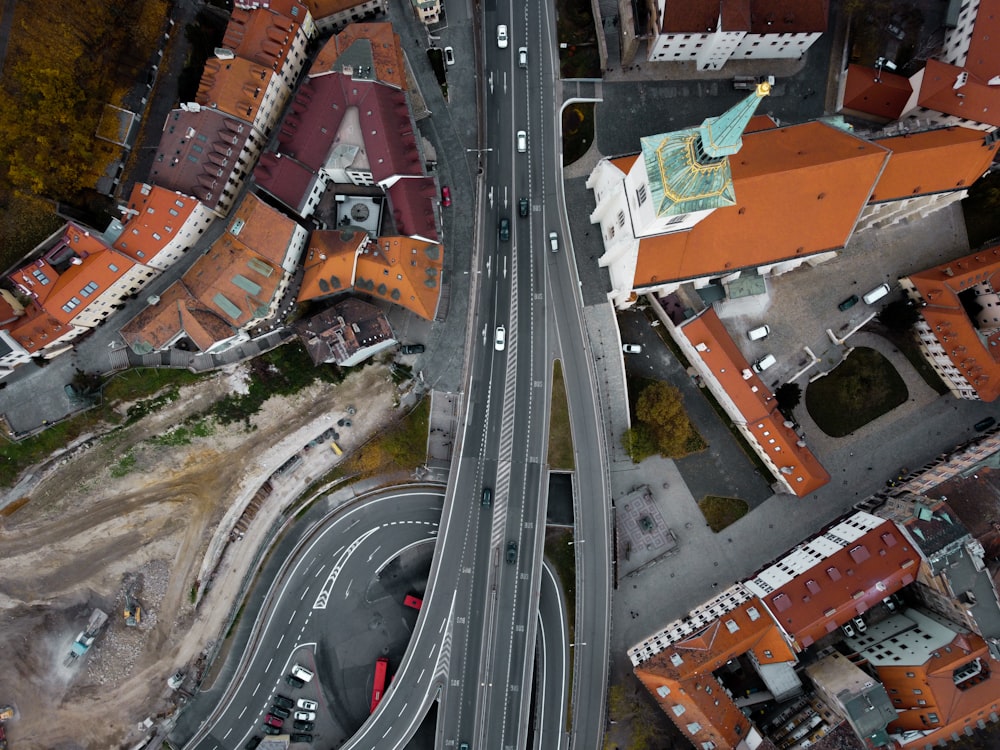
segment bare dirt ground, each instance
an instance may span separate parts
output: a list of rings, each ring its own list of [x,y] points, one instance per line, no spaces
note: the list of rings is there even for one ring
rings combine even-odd
[[[0,552],[4,565],[0,585],[0,638],[5,645],[5,668],[0,671],[0,703],[16,702],[20,716],[7,726],[12,748],[45,750],[130,747],[148,732],[137,723],[169,714],[177,703],[165,680],[180,667],[191,673],[222,631],[258,541],[289,499],[276,488],[255,517],[243,544],[224,546],[234,519],[272,472],[345,413],[348,404],[357,406],[350,435],[340,440],[347,451],[392,418],[396,392],[383,366],[368,366],[339,385],[316,384],[292,397],[269,399],[247,430],[244,425],[214,426],[213,434],[171,447],[148,442],[242,385],[239,370],[181,390],[181,398],[135,425],[110,434],[58,462],[31,492],[30,500],[0,521]],[[69,667],[63,665],[70,646],[96,606],[109,614],[109,624],[88,654]],[[124,624],[122,582],[127,575],[144,609],[141,626],[129,628]],[[314,471],[317,478],[337,460],[331,451],[312,451],[298,473]],[[191,599],[196,581],[221,560],[220,573],[196,609]],[[129,474],[115,479],[110,470],[130,451],[137,461]]]

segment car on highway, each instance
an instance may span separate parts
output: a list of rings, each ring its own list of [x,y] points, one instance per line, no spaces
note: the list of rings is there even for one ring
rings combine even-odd
[[[517,150],[520,154],[526,152],[526,131],[522,130],[518,130],[516,136],[516,140]]]
[[[280,729],[283,725],[283,719],[277,716],[272,713],[266,715],[264,722],[268,726],[274,727]]]
[[[313,730],[315,726],[314,722],[309,721],[295,720],[293,723],[293,728],[297,731],[308,732]]]
[[[482,494],[481,503],[483,507],[491,507],[492,499],[492,491],[490,487],[483,487]]]
[[[455,60],[454,51],[451,46],[444,47],[444,55],[446,63],[450,66],[455,64]]]
[[[506,330],[504,326],[500,326],[496,327],[494,345],[496,351],[504,351],[506,343]]]
[[[293,700],[287,697],[280,694],[276,694],[273,699],[274,705],[279,706],[285,708],[293,708],[295,704]]]
[[[624,353],[633,354],[637,354],[641,353],[641,345],[635,344],[625,344],[621,347]]]
[[[401,346],[400,350],[401,354],[407,355],[418,354],[425,352],[425,346],[421,344],[410,344]]]
[[[512,540],[507,541],[506,554],[506,561],[508,564],[512,564],[516,562],[517,556],[517,543]]]
[[[501,24],[497,26],[497,40],[498,48],[505,49],[508,45],[508,30],[506,25]]]
[[[529,214],[529,200],[523,197],[519,199],[519,215],[522,217],[527,217]]]
[[[470,748],[469,743],[467,742],[461,742],[459,746],[459,750],[469,750]]]
[[[289,739],[291,743],[311,743],[313,739],[313,735],[308,733],[292,733]]]
[[[527,47],[518,47],[518,63],[521,68],[527,68],[527,58],[528,52]]]
[[[280,706],[276,705],[272,707],[271,712],[275,716],[284,719],[288,718],[291,714],[291,710]]]
[[[309,721],[307,722],[315,721],[316,715],[314,712],[308,711],[296,711],[294,715],[294,719],[300,721]]]
[[[499,239],[504,242],[510,241],[510,225],[509,218],[504,217],[500,219],[498,229]]]
[[[558,252],[558,234],[554,231],[550,231],[549,236],[549,240],[550,248],[553,253]]]
[[[841,311],[845,311],[851,308],[858,303],[859,299],[858,295],[852,295],[838,304],[838,309]]]
[[[296,704],[298,708],[307,711],[313,711],[317,710],[318,706],[317,702],[311,700],[303,699],[299,699]]]
[[[450,190],[449,186],[446,185],[442,187],[441,192],[442,199],[441,200],[441,205],[444,207],[450,207],[452,203]]]

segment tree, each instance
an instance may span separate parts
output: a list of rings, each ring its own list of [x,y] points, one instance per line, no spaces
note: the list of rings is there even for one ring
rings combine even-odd
[[[897,333],[904,333],[910,330],[919,320],[919,314],[911,299],[893,301],[885,306],[878,314],[878,321],[891,331]]]
[[[802,392],[801,387],[796,383],[790,382],[782,385],[775,391],[775,395],[779,410],[788,417],[794,408],[800,404]]]
[[[622,437],[622,443],[625,450],[633,462],[637,464],[657,452],[657,447],[649,430],[644,423],[637,422],[634,426],[625,431]]]
[[[668,458],[684,456],[687,452],[686,446],[693,430],[684,409],[679,390],[665,382],[657,381],[647,386],[640,395],[636,405],[636,417],[648,430],[660,454]]]

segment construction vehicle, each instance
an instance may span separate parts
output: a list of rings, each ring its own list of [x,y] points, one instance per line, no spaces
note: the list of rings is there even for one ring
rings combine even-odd
[[[78,634],[72,645],[69,653],[64,661],[64,666],[69,666],[86,654],[108,621],[108,615],[100,609],[95,608],[92,613],[86,629]]]
[[[136,600],[127,589],[124,593],[125,603],[123,614],[125,620],[125,624],[130,627],[137,627],[141,622],[142,611],[141,606],[137,600]]]

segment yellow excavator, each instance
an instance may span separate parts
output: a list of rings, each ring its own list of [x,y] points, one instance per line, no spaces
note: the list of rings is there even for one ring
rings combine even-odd
[[[130,627],[137,627],[141,622],[142,611],[139,602],[127,591],[125,591],[125,605],[123,613],[126,625]]]

